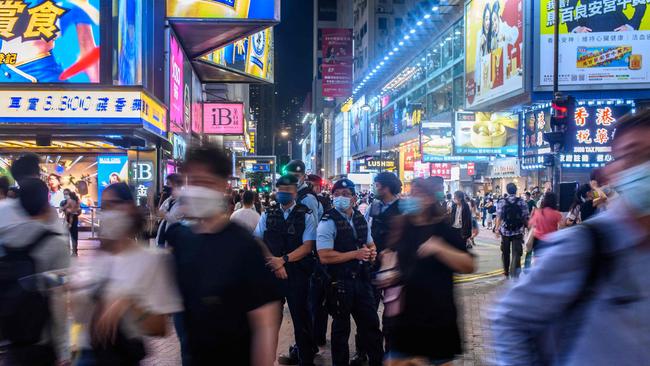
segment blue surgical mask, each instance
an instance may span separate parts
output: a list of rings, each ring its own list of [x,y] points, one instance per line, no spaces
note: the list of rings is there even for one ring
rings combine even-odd
[[[288,192],[277,192],[276,195],[276,201],[282,205],[286,205],[290,203],[294,200],[293,195],[292,193]]]
[[[399,208],[401,213],[408,215],[414,215],[420,213],[422,210],[422,203],[420,199],[415,197],[410,197],[406,198],[399,199]]]
[[[644,163],[625,170],[617,174],[612,180],[611,185],[619,194],[626,203],[641,217],[650,216],[650,161]]]
[[[444,192],[440,191],[439,192],[435,192],[435,195],[436,199],[438,202],[442,202],[446,200],[446,197]]]
[[[336,196],[338,197],[334,197],[333,202],[334,207],[338,210],[341,211],[345,211],[349,209],[351,205],[351,198],[342,196]]]

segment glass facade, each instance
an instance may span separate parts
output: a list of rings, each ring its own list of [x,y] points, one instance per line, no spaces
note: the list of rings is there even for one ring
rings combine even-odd
[[[383,96],[371,99],[370,105],[372,109],[368,114],[370,145],[377,144],[380,130],[379,125],[380,113],[382,124],[381,129],[384,136],[396,135],[414,128],[422,121],[429,120],[442,113],[451,112],[462,108],[464,104],[464,74],[463,69],[464,49],[463,20],[452,25],[427,47],[382,88]]]

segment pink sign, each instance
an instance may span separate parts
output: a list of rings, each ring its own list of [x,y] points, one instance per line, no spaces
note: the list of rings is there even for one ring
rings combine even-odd
[[[170,75],[169,80],[169,100],[170,130],[173,132],[183,132],[184,120],[184,107],[183,84],[183,52],[177,40],[174,36],[170,36],[170,58],[169,71]]]
[[[322,30],[322,55],[323,59],[322,64],[322,95],[325,97],[349,97],[352,93],[353,56],[352,45],[352,29],[342,28],[326,28]]]
[[[203,103],[203,131],[206,134],[221,135],[240,135],[244,134],[244,111],[242,103]]]

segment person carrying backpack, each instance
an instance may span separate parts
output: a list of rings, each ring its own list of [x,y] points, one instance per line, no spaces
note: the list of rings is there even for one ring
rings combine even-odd
[[[517,186],[513,183],[509,183],[506,187],[507,194],[505,198],[498,201],[496,210],[497,218],[495,225],[496,229],[496,237],[501,239],[501,247],[503,267],[506,278],[512,277],[517,279],[521,266],[521,258],[523,251],[523,236],[529,217],[528,207],[524,200],[516,196],[517,190]]]
[[[603,170],[613,189],[618,192],[619,198],[609,203],[608,210],[574,227],[562,230],[544,238],[536,264],[529,273],[508,290],[490,313],[490,326],[496,365],[647,365],[650,358],[650,283],[648,275],[650,262],[650,110],[618,119],[612,147],[613,161]]]
[[[40,274],[44,272],[65,270],[69,265],[68,234],[57,216],[54,208],[50,207],[48,197],[48,189],[45,183],[37,178],[21,178],[19,181],[21,193],[19,197],[1,208],[5,219],[0,224],[0,334],[8,343],[6,358],[7,365],[16,366],[49,366],[69,361],[67,342],[65,303],[65,293],[62,286]]]

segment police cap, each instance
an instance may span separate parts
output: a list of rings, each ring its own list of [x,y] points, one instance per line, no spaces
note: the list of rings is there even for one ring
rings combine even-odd
[[[276,187],[293,185],[297,186],[298,182],[298,178],[292,175],[288,174],[284,175],[278,179],[276,183]]]
[[[355,183],[350,180],[346,178],[342,178],[335,182],[331,190],[333,194],[337,189],[343,189],[348,188],[354,195],[355,193]]]
[[[293,160],[288,163],[286,167],[286,171],[289,173],[299,173],[304,174],[305,172],[305,165],[303,161],[299,160]]]

